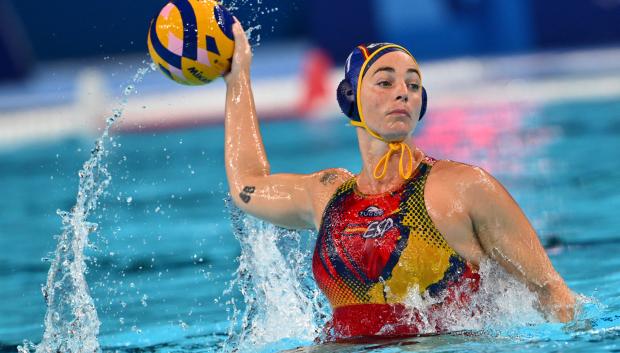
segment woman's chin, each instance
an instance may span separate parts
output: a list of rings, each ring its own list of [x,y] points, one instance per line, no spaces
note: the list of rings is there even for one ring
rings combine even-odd
[[[382,136],[386,141],[391,142],[399,142],[405,140],[409,135],[409,131],[407,130],[400,130],[398,131],[389,131],[382,134]]]
[[[402,141],[408,137],[412,131],[412,127],[410,123],[399,122],[395,122],[383,130],[382,137],[388,141],[393,142],[398,142]]]

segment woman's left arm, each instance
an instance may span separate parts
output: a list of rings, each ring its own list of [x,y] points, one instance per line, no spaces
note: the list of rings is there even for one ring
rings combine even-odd
[[[473,224],[475,233],[482,247],[491,258],[498,262],[511,273],[528,285],[537,295],[543,311],[547,314],[562,322],[567,322],[573,319],[575,307],[575,299],[574,295],[554,268],[533,227],[519,206],[500,182],[483,169],[473,166],[466,175],[470,186],[466,192],[469,209],[469,214]]]

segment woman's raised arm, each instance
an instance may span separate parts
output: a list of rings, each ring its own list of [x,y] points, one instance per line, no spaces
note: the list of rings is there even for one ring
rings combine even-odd
[[[227,88],[225,118],[225,165],[231,196],[236,205],[249,214],[288,228],[316,228],[318,217],[335,188],[350,174],[340,169],[329,170],[307,175],[289,174],[278,174],[272,175],[260,132],[250,80],[250,70],[252,55],[248,40],[238,20],[232,27],[235,38],[235,47],[231,70],[225,77]]]

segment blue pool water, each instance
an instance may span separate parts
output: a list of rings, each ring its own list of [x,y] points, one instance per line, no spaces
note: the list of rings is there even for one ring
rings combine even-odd
[[[429,155],[482,165],[504,183],[532,222],[558,271],[574,291],[583,295],[583,309],[576,321],[567,325],[532,321],[514,294],[502,299],[514,315],[498,319],[505,324],[471,332],[371,344],[313,346],[312,337],[328,314],[323,297],[317,296],[308,267],[308,252],[313,247],[313,232],[290,233],[244,217],[226,205],[227,189],[223,165],[223,128],[218,126],[179,131],[114,136],[106,160],[112,181],[91,220],[100,224],[86,253],[89,257],[87,279],[101,323],[99,341],[104,352],[210,352],[235,349],[272,352],[304,346],[296,351],[350,352],[375,349],[386,352],[410,351],[447,352],[500,352],[597,351],[620,352],[620,222],[617,214],[620,207],[620,100],[551,103],[543,106],[500,106],[482,109],[449,109],[432,112],[416,133],[420,145]],[[61,224],[57,209],[68,210],[75,204],[79,170],[93,148],[92,138],[73,138],[57,142],[0,152],[0,211],[0,352],[15,352],[24,339],[40,342],[46,308],[41,291],[50,263],[42,260],[54,251]],[[342,118],[322,121],[291,121],[263,124],[263,135],[273,172],[310,172],[327,167],[344,167],[356,173],[361,165],[354,132]],[[259,288],[270,288],[265,295]]]

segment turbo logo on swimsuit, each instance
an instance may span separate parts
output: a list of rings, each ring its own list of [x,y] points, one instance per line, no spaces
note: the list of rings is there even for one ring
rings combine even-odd
[[[383,215],[385,213],[382,209],[378,207],[373,205],[368,207],[362,211],[359,212],[359,216],[364,217],[379,217]]]

